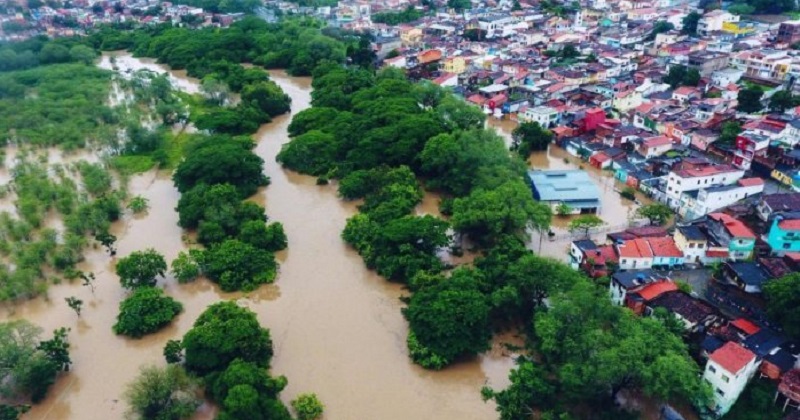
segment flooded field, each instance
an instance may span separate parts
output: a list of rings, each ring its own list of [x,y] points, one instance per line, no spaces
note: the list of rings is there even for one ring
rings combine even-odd
[[[51,285],[47,297],[0,308],[2,318],[25,318],[49,331],[62,326],[71,328],[73,369],[58,380],[45,401],[26,414],[25,419],[122,419],[125,407],[121,394],[143,364],[164,364],[162,349],[167,340],[181,337],[205,308],[218,300],[236,299],[256,312],[262,323],[271,330],[275,347],[272,374],[288,376],[289,384],[282,396],[286,402],[302,392],[316,392],[326,407],[326,419],[489,419],[496,418],[494,402],[483,403],[479,389],[486,384],[500,388],[506,386],[513,359],[502,343],[520,344],[520,339],[512,334],[500,335],[489,353],[439,372],[426,371],[409,362],[405,343],[407,326],[400,311],[403,290],[366,269],[360,257],[339,238],[347,218],[356,213],[355,204],[339,200],[335,185],[317,186],[314,178],[283,170],[274,159],[282,144],[288,141],[286,130],[292,115],[285,115],[264,126],[256,135],[258,154],[264,159],[272,184],[252,199],[265,205],[270,219],[282,222],[289,238],[289,249],[278,254],[281,265],[277,282],[247,294],[225,294],[206,279],[180,286],[171,276],[159,282],[169,295],[183,303],[184,311],[168,328],[139,340],[118,337],[110,330],[125,294],[113,272],[115,260],[98,248],[87,252],[87,261],[79,268],[98,276],[95,294],[78,283]],[[112,227],[112,233],[118,237],[118,257],[152,246],[170,260],[187,247],[174,210],[179,196],[168,173],[151,172],[132,178],[129,185],[130,195],[141,195],[150,201],[150,210],[141,216],[128,214]],[[293,114],[309,106],[311,79],[290,77],[281,72],[272,72],[273,78],[292,99]],[[116,61],[134,69],[157,64],[118,53]],[[79,319],[63,300],[72,295],[85,301],[84,311]],[[196,86],[197,81],[172,72],[177,87]],[[214,408],[205,404],[195,417],[199,419],[213,418]],[[436,197],[427,197],[423,212],[434,212]]]

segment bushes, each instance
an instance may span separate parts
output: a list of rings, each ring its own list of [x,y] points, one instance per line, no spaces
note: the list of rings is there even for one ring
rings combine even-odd
[[[254,247],[246,243],[233,239],[228,239],[218,245],[213,246],[205,252],[200,265],[204,274],[213,281],[219,284],[222,290],[227,292],[240,290],[250,291],[265,283],[271,283],[275,278],[277,271],[277,264],[272,253]]]
[[[129,406],[128,416],[132,418],[143,419],[176,420],[189,418],[201,404],[202,400],[199,394],[199,387],[195,380],[189,377],[183,369],[174,365],[163,368],[153,366],[143,367],[138,377],[128,385],[124,396]]]
[[[120,311],[113,329],[114,333],[137,338],[155,332],[168,325],[175,316],[182,311],[182,305],[178,302],[169,297],[164,296],[161,289],[146,286],[135,289],[131,295],[120,303]]]
[[[69,344],[66,338],[68,330],[63,328],[55,331],[52,340],[40,341],[41,329],[26,321],[20,321],[0,323],[0,365],[5,367],[0,374],[0,392],[4,397],[14,399],[18,401],[29,401],[36,403],[44,399],[50,387],[54,382],[59,372],[68,371],[71,362],[68,352]]]
[[[164,276],[167,269],[165,258],[153,249],[149,249],[144,251],[135,251],[128,256],[119,260],[116,266],[116,272],[119,277],[123,287],[130,289],[146,286],[155,286],[157,276]]]

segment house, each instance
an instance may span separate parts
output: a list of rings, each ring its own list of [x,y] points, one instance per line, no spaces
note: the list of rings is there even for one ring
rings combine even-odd
[[[695,298],[679,290],[664,293],[655,298],[647,304],[646,314],[651,315],[656,308],[664,308],[682,322],[687,331],[694,332],[710,327],[719,323],[721,318],[714,307],[704,301]]]
[[[775,214],[769,229],[766,240],[774,255],[783,255],[789,252],[800,252],[800,212],[786,213]]]
[[[639,315],[644,314],[647,308],[647,304],[662,295],[669,292],[674,292],[678,290],[678,286],[670,280],[659,280],[647,284],[641,287],[636,290],[630,291],[627,295],[624,303],[626,307],[630,308],[633,312]]]
[[[677,101],[681,104],[687,104],[691,100],[695,99],[699,99],[701,96],[697,88],[686,86],[682,86],[673,91],[672,98]]]
[[[776,41],[783,44],[790,45],[800,42],[800,21],[796,20],[783,22],[779,25]]]
[[[615,245],[619,259],[619,268],[623,270],[636,269],[644,269],[651,268],[653,264],[653,253],[648,242],[645,238],[638,238],[629,240]]]
[[[772,279],[769,273],[759,264],[752,262],[725,262],[722,267],[722,274],[724,279],[734,284],[740,289],[747,293],[761,293],[761,289],[763,284]]]
[[[675,243],[678,248],[682,252],[685,262],[692,263],[700,262],[705,255],[707,242],[706,236],[698,226],[689,226],[680,226],[676,228],[674,236]]]
[[[674,239],[668,236],[666,237],[659,237],[647,238],[645,239],[650,247],[653,255],[652,267],[662,267],[666,269],[671,269],[677,266],[683,266],[684,262],[684,258],[683,254],[677,246]]]
[[[530,181],[534,199],[547,203],[554,209],[562,203],[570,207],[574,213],[596,213],[601,205],[599,189],[591,180],[586,172],[579,170],[551,170],[545,171],[536,170],[527,172]]]
[[[537,106],[535,107],[530,107],[518,116],[519,120],[523,122],[537,122],[541,127],[548,128],[552,128],[558,124],[560,115],[558,109],[548,106]]]
[[[639,153],[649,159],[663,154],[672,149],[673,143],[669,137],[663,136],[658,136],[656,137],[648,138],[641,143],[638,149]]]
[[[708,36],[713,32],[718,31],[722,31],[724,24],[730,22],[739,22],[740,18],[738,15],[734,15],[725,11],[717,9],[704,14],[702,18],[698,21],[697,28],[698,34],[702,36]]]
[[[717,416],[722,416],[729,411],[759,367],[760,361],[753,352],[734,342],[728,342],[712,353],[703,372],[703,379],[713,388],[713,400],[711,408]]]
[[[588,239],[586,240],[582,240],[574,241],[571,243],[569,255],[569,262],[570,266],[574,269],[578,269],[580,265],[583,261],[586,253],[596,250],[598,247],[594,241]]]
[[[686,220],[693,220],[712,212],[731,205],[746,198],[762,193],[764,188],[764,181],[760,178],[742,178],[734,185],[716,186],[692,191],[684,192],[681,196],[678,214]]]
[[[763,221],[768,221],[774,212],[800,212],[800,194],[792,193],[784,193],[782,194],[775,194],[762,196],[759,201],[756,207],[756,211],[759,218]]]
[[[647,285],[656,282],[671,281],[665,275],[656,273],[651,270],[640,270],[636,271],[618,271],[612,274],[609,284],[610,294],[612,302],[619,306],[627,306],[626,301],[629,293],[633,293],[640,290]]]
[[[687,160],[680,163],[676,168],[669,172],[667,179],[667,189],[666,191],[667,203],[671,208],[676,209],[680,206],[680,197],[684,192],[698,190],[705,188],[721,185],[729,185],[735,183],[744,176],[744,170],[735,168],[729,165],[721,164],[715,164],[704,161],[696,162]]]
[[[750,229],[737,219],[729,215],[722,213],[712,213],[708,215],[707,224],[709,234],[716,244],[723,248],[727,248],[730,260],[743,260],[751,257],[754,249],[756,236]]]

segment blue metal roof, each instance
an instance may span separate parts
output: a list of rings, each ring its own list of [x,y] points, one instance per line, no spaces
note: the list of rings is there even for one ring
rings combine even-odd
[[[534,198],[541,201],[560,201],[569,203],[570,205],[575,204],[574,208],[597,207],[600,205],[600,193],[598,188],[591,180],[589,176],[585,171],[579,170],[549,170],[547,171],[529,171],[528,176],[533,186]]]

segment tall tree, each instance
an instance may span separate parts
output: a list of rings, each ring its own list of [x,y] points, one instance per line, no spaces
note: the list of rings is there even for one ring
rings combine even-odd
[[[682,26],[681,33],[693,36],[697,34],[697,29],[698,23],[702,16],[702,15],[694,10],[683,18],[682,22]]]
[[[783,328],[786,334],[794,338],[800,338],[800,273],[793,273],[780,278],[766,283],[763,287],[763,293],[767,303],[767,312],[771,319],[779,323]]]
[[[664,225],[674,213],[669,207],[661,203],[652,203],[644,205],[637,209],[636,215],[649,219],[651,225]]]
[[[755,113],[761,111],[763,108],[761,101],[763,94],[763,90],[756,88],[748,87],[739,91],[737,98],[738,105],[737,107],[738,111],[748,113]]]
[[[144,251],[136,251],[118,261],[116,267],[116,272],[119,277],[124,288],[131,289],[144,286],[155,286],[158,276],[163,277],[167,269],[167,265],[163,256],[153,249],[148,249]]]
[[[587,214],[578,217],[572,220],[569,224],[568,228],[570,232],[575,233],[580,233],[582,236],[587,237],[589,236],[589,231],[594,228],[601,226],[606,223],[602,219],[595,215],[591,214]]]
[[[538,122],[523,122],[516,127],[512,133],[513,144],[512,145],[512,150],[516,150],[523,158],[527,158],[532,151],[546,151],[554,136],[552,132],[541,127]]]

